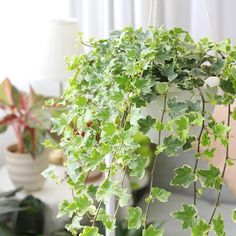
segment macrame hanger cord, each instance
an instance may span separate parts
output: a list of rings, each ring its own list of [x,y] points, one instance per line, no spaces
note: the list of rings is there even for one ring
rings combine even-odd
[[[150,5],[149,12],[148,25],[149,26],[151,26],[152,20],[153,4],[153,0],[150,0]]]
[[[157,21],[157,0],[154,0],[154,14],[153,25],[156,26],[158,25],[156,25]]]
[[[209,28],[210,32],[210,36],[212,40],[213,42],[214,40],[213,27],[212,26],[210,17],[209,12],[207,5],[207,4],[206,0],[202,0],[204,1],[205,10],[207,18]]]

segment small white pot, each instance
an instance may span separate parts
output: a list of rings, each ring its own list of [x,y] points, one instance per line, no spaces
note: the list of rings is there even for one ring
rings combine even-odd
[[[44,177],[40,173],[47,168],[49,163],[48,158],[47,151],[45,150],[40,153],[33,158],[31,154],[27,153],[17,153],[16,150],[17,149],[16,145],[12,145],[5,149],[6,160],[6,164],[9,176],[12,182],[16,187],[20,187],[22,186],[26,191],[30,192],[35,191],[41,189],[45,181]]]

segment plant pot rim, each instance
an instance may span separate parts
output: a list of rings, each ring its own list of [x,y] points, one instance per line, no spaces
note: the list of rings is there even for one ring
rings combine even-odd
[[[31,158],[33,157],[32,153],[26,152],[23,153],[17,152],[17,144],[10,144],[12,145],[8,145],[5,149],[5,153],[8,154],[12,155],[10,156],[27,157],[31,157]],[[46,150],[47,149],[43,149],[43,150],[35,155],[35,156],[39,156],[40,154]]]

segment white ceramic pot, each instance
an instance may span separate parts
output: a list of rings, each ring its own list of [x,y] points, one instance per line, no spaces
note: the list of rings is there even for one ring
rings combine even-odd
[[[49,163],[48,158],[47,151],[45,150],[40,153],[33,158],[31,154],[27,153],[17,153],[16,150],[16,145],[11,145],[5,150],[6,160],[6,164],[9,176],[13,184],[17,187],[18,187],[22,186],[26,191],[30,192],[35,191],[41,189],[45,181],[45,179],[41,174],[41,172],[47,168]]]
[[[152,101],[149,105],[141,110],[141,114],[145,117],[148,115],[152,116],[150,117],[161,119],[161,116],[164,105],[164,95],[159,95],[156,100]],[[168,91],[167,98],[167,100],[176,97],[178,102],[184,102],[187,100],[191,100],[193,96],[193,91],[181,90],[176,87],[170,87]],[[204,86],[201,90],[205,100],[207,100],[207,94],[217,94],[217,86],[219,82],[218,78],[216,77],[209,77],[206,82],[206,86]],[[153,143],[157,143],[158,137],[158,133],[153,127],[147,134]],[[211,115],[214,109],[214,106],[208,103],[207,102],[205,109]],[[200,131],[200,127],[195,127],[191,128],[190,133],[197,136]],[[198,90],[196,88],[194,91],[194,96],[195,100],[201,100],[201,97]],[[166,111],[164,118],[164,123],[168,121],[169,117],[168,113]],[[169,135],[168,132],[163,131],[162,134],[162,140],[165,136]]]

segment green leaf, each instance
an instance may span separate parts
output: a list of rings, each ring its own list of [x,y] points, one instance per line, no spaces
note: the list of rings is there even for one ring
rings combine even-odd
[[[201,219],[196,226],[192,229],[192,234],[190,235],[195,236],[207,236],[209,232],[211,229],[211,225],[210,225],[207,223],[202,219]]]
[[[182,167],[178,168],[175,169],[175,175],[170,184],[176,186],[181,186],[185,188],[186,188],[192,183],[195,181],[196,181],[196,174],[195,176],[191,167],[187,165],[183,165]]]
[[[56,176],[55,171],[55,166],[51,166],[49,167],[42,172],[41,175],[45,178],[49,178],[57,182],[60,182],[60,180],[58,176]]]
[[[162,95],[167,93],[168,89],[169,88],[168,83],[162,82],[160,82],[155,85],[155,89],[156,93]]]
[[[211,139],[208,133],[204,131],[201,137],[201,145],[204,146],[210,146],[211,142]]]
[[[102,136],[108,138],[112,137],[115,133],[116,132],[116,128],[115,124],[111,123],[106,123],[102,128]]]
[[[228,79],[229,80],[220,80],[220,87],[224,92],[232,94],[235,94],[236,91],[235,90],[232,82]]]
[[[198,213],[196,207],[194,205],[190,205],[184,204],[182,206],[182,210],[181,210],[171,213],[171,216],[182,222],[182,227],[183,229],[192,228],[196,226],[197,224],[197,219],[196,217]]]
[[[140,109],[141,108],[137,108],[133,106],[131,109],[130,114],[130,124],[136,126],[138,124],[138,120],[141,118]]]
[[[211,188],[215,188],[215,189],[219,190],[222,183],[222,180],[220,170],[212,165],[210,165],[210,169],[206,170],[201,169],[197,170],[197,174],[200,178],[204,180],[203,185],[205,187]]]
[[[216,61],[215,61],[212,63],[211,72],[216,74],[217,75],[221,73],[225,65],[226,61],[225,59],[217,58]]]
[[[157,187],[153,187],[151,190],[151,194],[152,198],[156,198],[157,199],[161,202],[167,202],[169,197],[171,194],[171,193],[162,188]]]
[[[235,224],[236,222],[236,210],[235,208],[232,212],[232,219]]]
[[[164,76],[167,76],[169,81],[173,81],[178,75],[174,70],[175,70],[175,65],[171,63],[172,64],[166,65],[165,65],[162,72]]]
[[[80,221],[83,219],[81,217],[75,216],[74,216],[71,223],[70,224],[66,224],[65,228],[74,235],[78,232],[78,230],[82,228],[81,223],[80,225]]]
[[[119,91],[120,92],[114,92],[114,93],[111,97],[111,99],[117,103],[122,102],[124,98],[124,96],[123,92]]]
[[[216,148],[211,148],[213,149],[208,149],[204,150],[204,155],[208,158],[213,158],[215,154],[216,150]]]
[[[96,195],[97,200],[100,201],[104,201],[102,202],[107,203],[108,199],[113,195],[115,195],[116,191],[115,192],[116,188],[116,184],[113,182],[107,179],[98,187],[98,189]]]
[[[143,229],[142,234],[142,236],[163,236],[164,232],[164,230],[162,229],[156,228],[152,225],[149,225],[147,229]]]
[[[163,123],[159,120],[157,118],[156,122],[155,127],[157,131],[159,131],[163,130],[165,126],[164,123]]]
[[[143,177],[145,173],[145,169],[147,166],[149,162],[149,159],[146,157],[139,156],[136,160],[133,160],[129,162],[129,167],[131,170],[130,176],[134,176],[138,178],[142,178]]]
[[[140,125],[139,129],[142,133],[146,134],[155,123],[157,121],[149,115],[144,119],[139,119],[138,121],[139,127]]]
[[[106,213],[104,209],[102,208],[100,208],[97,218],[98,221],[102,221],[102,222],[109,231],[113,231],[115,229],[116,225],[116,219],[114,217],[107,214]]]
[[[177,138],[176,138],[172,135],[167,137],[166,137],[163,139],[163,143],[165,147],[164,152],[167,156],[176,156],[179,149],[180,148],[182,147],[183,143],[182,141]]]
[[[97,117],[97,119],[104,121],[105,121],[109,120],[112,115],[112,112],[110,108],[108,107],[102,109],[98,112]]]
[[[93,226],[85,226],[82,233],[81,232],[80,236],[102,236],[102,235],[98,233],[98,228]]]
[[[188,117],[189,121],[190,124],[195,125],[201,126],[203,121],[204,121],[204,119],[202,115],[200,113],[196,112],[191,112],[186,115]]]
[[[224,222],[220,213],[217,218],[213,219],[213,223],[215,232],[217,236],[226,236],[226,234],[224,230]]]
[[[175,97],[168,99],[167,105],[168,105],[170,112],[169,110],[170,116],[172,119],[180,115],[182,115],[186,108],[186,104],[183,102],[179,102],[176,97]]]
[[[7,129],[7,125],[0,125],[0,134],[5,132]]]
[[[131,229],[135,228],[136,229],[140,228],[141,224],[142,211],[141,208],[137,207],[129,207],[128,210],[128,228]]]

